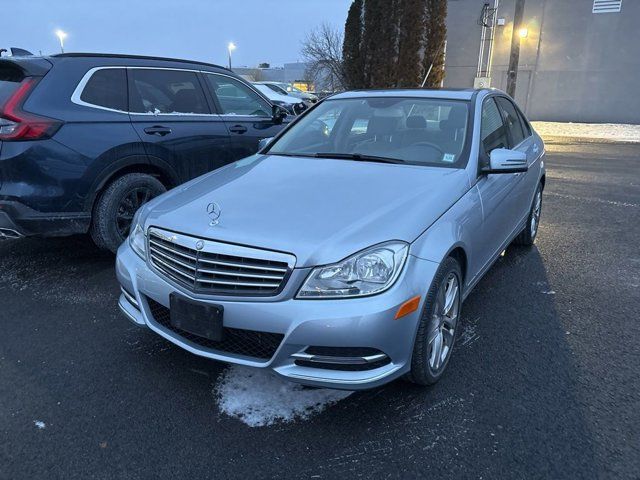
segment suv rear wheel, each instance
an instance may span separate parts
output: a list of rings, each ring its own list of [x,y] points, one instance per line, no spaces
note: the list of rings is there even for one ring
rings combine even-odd
[[[135,212],[146,202],[166,191],[164,185],[157,179],[151,175],[140,173],[130,173],[118,178],[108,185],[99,197],[94,207],[91,231],[91,236],[98,247],[115,252],[128,235]]]

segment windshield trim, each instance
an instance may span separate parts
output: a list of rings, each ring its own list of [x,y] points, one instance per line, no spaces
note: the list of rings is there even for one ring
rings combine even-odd
[[[276,152],[270,153],[272,149],[283,136],[287,135],[288,131],[304,118],[311,113],[317,108],[326,103],[345,101],[360,100],[374,98],[382,98],[386,99],[393,98],[405,100],[431,100],[456,103],[462,104],[467,106],[467,132],[462,150],[459,155],[460,161],[450,165],[440,162],[424,162],[406,161],[398,158],[402,163],[397,163],[400,165],[409,165],[452,169],[457,170],[463,170],[467,168],[470,159],[471,147],[474,134],[475,105],[474,98],[470,99],[462,99],[433,97],[412,95],[399,95],[395,96],[375,94],[368,95],[363,90],[363,94],[356,97],[342,98],[328,97],[317,103],[300,115],[284,129],[280,131],[266,147],[258,153],[273,155],[281,155],[281,152]],[[282,156],[295,156],[313,158],[319,158],[312,154],[306,153],[304,154],[293,152],[283,152]]]

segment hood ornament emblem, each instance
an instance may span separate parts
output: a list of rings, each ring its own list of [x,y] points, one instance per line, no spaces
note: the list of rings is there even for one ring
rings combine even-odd
[[[214,226],[218,224],[221,213],[221,209],[219,205],[214,202],[212,202],[208,204],[207,209],[207,213],[210,219],[210,223],[209,224],[210,226]]]
[[[200,240],[196,242],[195,247],[198,251],[202,250],[204,246],[204,242]]]

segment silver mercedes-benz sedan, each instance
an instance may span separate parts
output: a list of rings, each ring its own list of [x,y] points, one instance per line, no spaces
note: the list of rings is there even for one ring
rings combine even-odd
[[[336,95],[316,105],[274,139],[263,140],[261,152],[195,179],[150,201],[137,212],[127,241],[118,249],[117,273],[122,289],[118,306],[132,322],[149,329],[192,353],[217,360],[273,370],[279,376],[308,385],[346,389],[372,388],[402,376],[421,385],[433,384],[444,374],[459,331],[463,300],[509,243],[532,246],[538,230],[545,177],[543,143],[515,103],[501,91],[394,90],[350,92]]]

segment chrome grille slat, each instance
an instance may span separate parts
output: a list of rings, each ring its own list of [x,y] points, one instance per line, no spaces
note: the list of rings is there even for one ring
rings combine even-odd
[[[196,258],[195,255],[191,255],[183,253],[178,251],[174,251],[162,244],[151,239],[150,243],[171,253],[174,254],[181,256],[185,258],[189,258],[195,262]]]
[[[150,263],[159,271],[188,289],[198,293],[206,293],[226,295],[271,296],[276,295],[282,288],[295,264],[295,257],[277,252],[264,251],[205,240],[160,230],[153,227],[149,231],[148,246]]]
[[[230,267],[252,269],[279,272],[285,273],[288,270],[285,268],[276,268],[272,267],[255,265],[238,263],[234,263],[223,261],[215,260],[211,260],[204,258],[200,258],[199,261],[208,264],[226,266]]]
[[[281,284],[277,283],[256,283],[231,281],[217,280],[211,280],[207,279],[197,278],[197,282],[205,283],[208,284],[229,285],[245,287],[255,287],[276,288]]]
[[[176,272],[184,277],[189,280],[193,278],[191,275],[178,269],[178,268],[174,267],[167,263],[157,258],[152,253],[151,257],[154,262],[158,262],[159,263],[165,267],[170,269],[172,272]]]
[[[198,267],[198,272],[201,273],[226,276],[233,276],[247,278],[258,278],[274,280],[279,280],[283,279],[281,275],[273,275],[253,274],[229,271],[208,269]]]
[[[194,271],[196,270],[195,265],[191,265],[187,264],[168,255],[159,251],[155,251],[154,250],[153,255],[158,255],[166,259],[176,263],[179,265]],[[194,262],[195,264],[195,260],[194,258]]]

